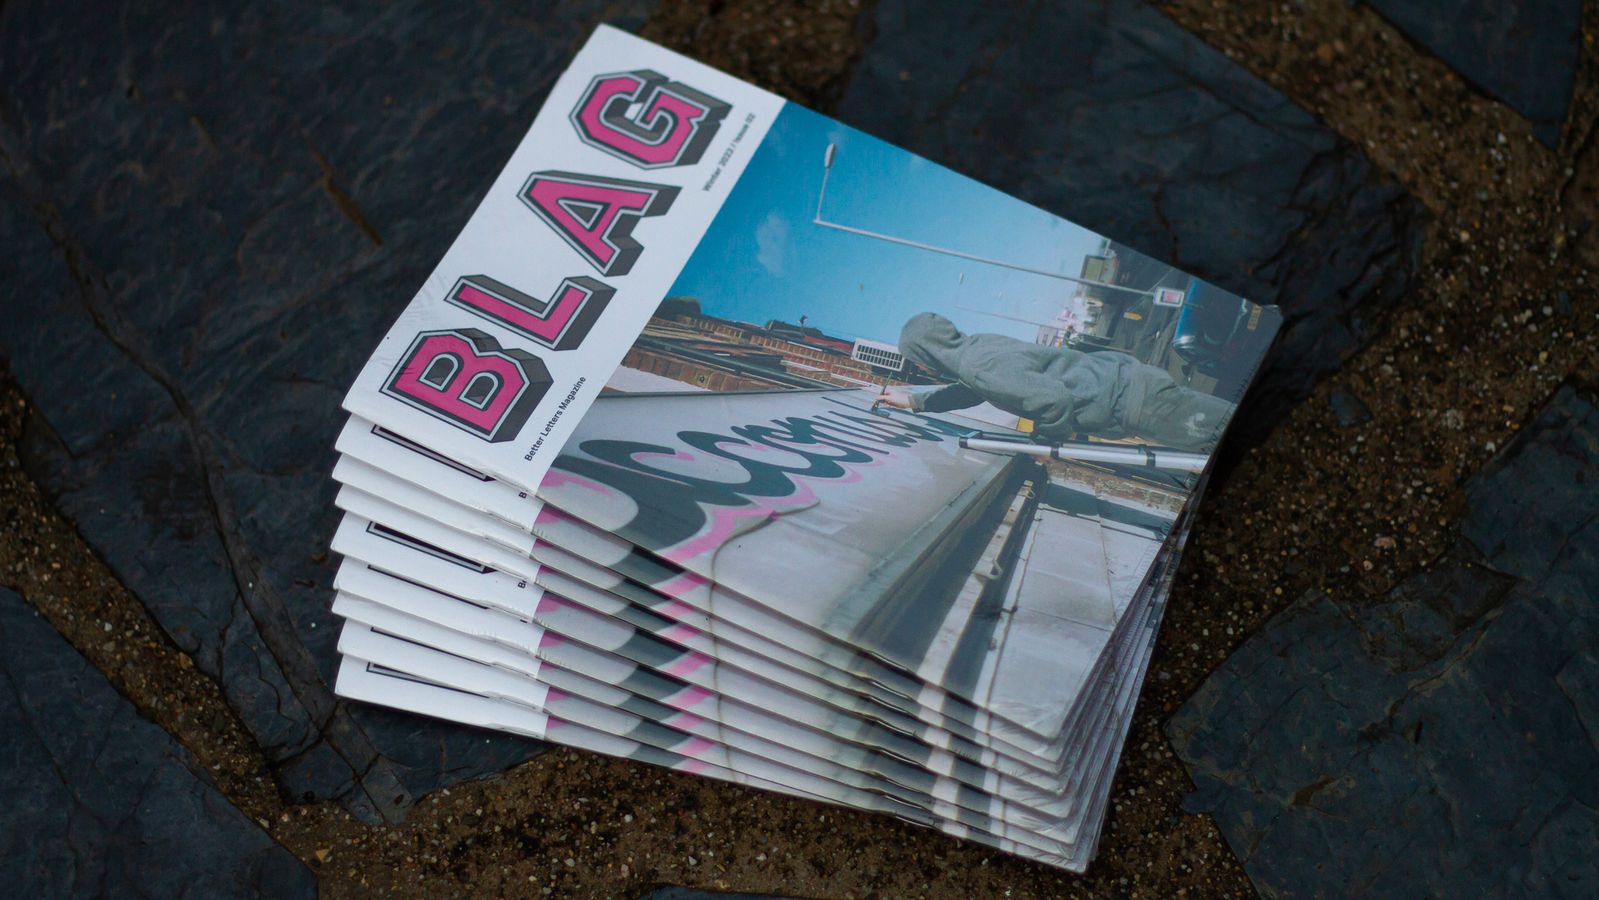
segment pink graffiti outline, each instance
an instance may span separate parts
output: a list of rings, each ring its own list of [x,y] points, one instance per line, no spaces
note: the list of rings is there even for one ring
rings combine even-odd
[[[695,706],[714,695],[714,692],[700,686],[692,686],[666,701],[667,705],[680,710],[688,709]]]
[[[709,740],[703,737],[692,736],[686,746],[677,752],[691,756],[698,756],[705,753],[712,748],[716,746],[715,742]]]
[[[687,712],[681,712],[664,720],[663,724],[681,731],[689,731],[700,726],[706,721],[703,717]]]
[[[666,667],[662,671],[675,677],[682,678],[707,665],[711,660],[704,655],[696,652],[691,652],[684,655]]]

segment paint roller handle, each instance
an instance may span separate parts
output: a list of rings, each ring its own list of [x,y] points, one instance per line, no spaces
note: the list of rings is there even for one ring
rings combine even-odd
[[[909,391],[903,387],[884,385],[880,393],[873,403],[874,409],[880,406],[910,411],[914,409],[913,399]]]

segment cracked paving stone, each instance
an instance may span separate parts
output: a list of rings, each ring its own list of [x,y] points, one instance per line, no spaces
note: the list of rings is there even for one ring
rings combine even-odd
[[[1579,56],[1578,42],[1582,15],[1582,0],[1520,0],[1512,3],[1492,0],[1364,0],[1406,35],[1445,62],[1465,80],[1507,105],[1532,123],[1535,136],[1550,148],[1557,145],[1573,92]]]
[[[918,4],[904,0],[881,0],[869,14],[872,38],[839,107],[839,118],[1259,302],[1280,304],[1286,320],[1283,334],[1251,396],[1254,409],[1234,426],[1245,441],[1258,438],[1291,404],[1370,337],[1383,309],[1401,302],[1413,283],[1424,226],[1421,205],[1377,172],[1363,154],[1269,86],[1141,1],[1109,0],[1057,3]]]
[[[284,793],[293,800],[338,799],[364,820],[397,819],[415,796],[449,783],[494,773],[538,753],[542,744],[339,702],[331,695],[337,626],[329,610],[333,566],[325,551],[336,520],[330,475],[343,391],[393,318],[427,276],[529,124],[558,72],[601,18],[629,28],[641,24],[652,5],[641,0],[526,3],[506,8],[408,0],[369,17],[306,1],[262,6],[206,1],[178,16],[159,4],[132,4],[110,15],[93,3],[13,0],[0,7],[0,172],[0,322],[0,356],[38,412],[23,438],[28,471],[173,640],[213,679],[264,752]]]
[[[1577,596],[1599,589],[1599,462],[1599,410],[1578,390],[1566,385],[1510,446],[1467,486],[1468,511],[1461,530],[1496,569],[1566,595]]]
[[[0,789],[0,880],[18,896],[79,897],[96,896],[313,897],[317,887],[309,870],[220,794],[189,753],[159,727],[143,719],[113,687],[16,593],[0,587],[0,627],[6,635],[6,652],[0,660]]]
[[[1599,652],[1599,408],[1572,387],[1563,387],[1500,457],[1466,486],[1469,507],[1457,547],[1432,569],[1418,573],[1375,604],[1343,605],[1316,591],[1305,595],[1243,644],[1169,721],[1167,731],[1197,785],[1188,807],[1212,815],[1263,896],[1596,896],[1599,887]]]

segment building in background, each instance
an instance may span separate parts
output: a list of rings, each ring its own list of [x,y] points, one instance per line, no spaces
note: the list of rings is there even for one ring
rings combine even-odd
[[[877,369],[893,373],[898,373],[904,370],[906,361],[896,345],[864,339],[859,339],[854,342],[851,352],[851,359],[867,363]]]
[[[933,383],[929,375],[906,361],[894,345],[868,340],[848,340],[832,336],[813,326],[772,320],[760,325],[726,319],[703,312],[695,298],[673,297],[663,302],[623,360],[623,367],[702,389],[717,391],[764,390],[779,388],[862,388]]]

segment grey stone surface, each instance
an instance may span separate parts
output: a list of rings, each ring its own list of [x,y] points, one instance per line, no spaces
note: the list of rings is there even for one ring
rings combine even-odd
[[[1422,234],[1420,205],[1376,173],[1364,156],[1270,87],[1139,0],[1081,0],[1069,3],[920,4],[904,0],[881,0],[870,15],[873,36],[839,106],[840,119],[1025,199],[1256,301],[1282,305],[1288,324],[1239,428],[1257,435],[1368,336],[1384,308],[1400,302],[1409,286]]]
[[[1589,398],[1568,385],[1557,393],[1552,403],[1523,429],[1514,443],[1467,486],[1469,509],[1461,530],[1495,568],[1563,596],[1599,598],[1599,412]]]
[[[157,726],[143,719],[113,687],[16,593],[0,588],[0,625],[7,650],[0,658],[0,827],[0,881],[9,897],[313,897],[317,889],[310,871],[229,803],[215,788],[188,752]]]
[[[1168,733],[1197,783],[1190,807],[1212,814],[1258,888],[1267,896],[1599,896],[1599,595],[1599,409],[1576,391],[1565,387],[1490,468],[1471,480],[1461,545],[1438,565],[1405,581],[1379,604],[1344,606],[1315,592],[1298,600],[1234,653],[1168,723]]]
[[[1342,427],[1352,427],[1372,420],[1372,414],[1368,405],[1346,387],[1341,385],[1334,388],[1328,399],[1338,424]]]
[[[42,415],[26,435],[26,464],[95,549],[224,693],[267,754],[282,788],[293,798],[338,798],[366,818],[395,818],[417,792],[502,769],[538,751],[539,744],[337,702],[329,690],[336,658],[326,545],[336,520],[330,471],[342,392],[385,329],[444,251],[531,120],[554,78],[601,16],[625,26],[643,21],[646,2],[544,2],[490,7],[416,0],[352,5],[197,3],[176,14],[167,4],[10,1],[0,6],[0,348],[0,356]]]
[[[1365,0],[1405,34],[1445,62],[1471,84],[1511,107],[1531,122],[1538,138],[1552,148],[1558,141],[1572,94],[1578,61],[1582,0]]]

